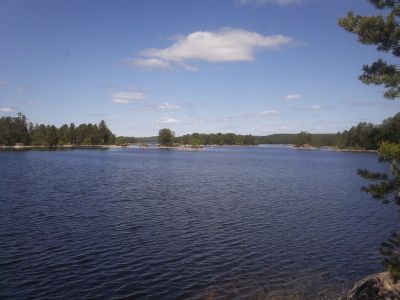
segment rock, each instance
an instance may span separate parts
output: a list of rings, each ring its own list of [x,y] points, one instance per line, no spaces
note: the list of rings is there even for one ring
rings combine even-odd
[[[357,282],[348,294],[347,299],[350,300],[400,300],[400,283],[394,283],[388,272],[383,272],[385,273],[380,273],[369,276]]]

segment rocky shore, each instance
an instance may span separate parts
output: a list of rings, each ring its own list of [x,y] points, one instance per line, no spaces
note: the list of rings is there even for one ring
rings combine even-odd
[[[173,150],[190,151],[199,151],[204,150],[204,146],[202,145],[197,146],[187,145],[183,145],[165,146],[159,145],[158,144],[157,149],[169,149]]]
[[[394,282],[388,272],[384,272],[371,275],[357,282],[349,292],[347,296],[347,300],[400,300],[400,283]]]

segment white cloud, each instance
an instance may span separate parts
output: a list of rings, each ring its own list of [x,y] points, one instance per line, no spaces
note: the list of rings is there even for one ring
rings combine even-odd
[[[194,72],[198,71],[198,68],[194,66],[192,66],[186,63],[182,62],[180,62],[180,64],[185,70],[189,71]]]
[[[156,58],[150,58],[146,59],[142,58],[137,58],[139,59],[135,59],[132,63],[134,66],[146,69],[169,69],[170,67],[170,63],[167,61]]]
[[[178,105],[168,103],[164,103],[159,105],[158,104],[157,109],[164,110],[179,110],[181,107]]]
[[[301,96],[300,94],[290,94],[286,96],[282,99],[287,100],[296,100],[302,97]]]
[[[8,107],[0,107],[0,112],[13,112],[14,110]]]
[[[197,68],[187,64],[187,61],[225,62],[250,61],[254,60],[254,52],[259,49],[277,50],[283,47],[292,45],[294,41],[292,38],[281,35],[276,35],[264,36],[255,32],[252,32],[241,29],[234,29],[226,28],[215,32],[201,31],[194,32],[186,36],[180,36],[170,47],[164,48],[155,48],[144,50],[141,54],[146,58],[139,58],[135,60],[137,65],[168,66],[173,62],[188,70],[196,71]]]
[[[321,108],[321,106],[319,105],[312,105],[310,108],[311,110],[316,111],[320,110]]]
[[[235,4],[239,6],[252,5],[260,5],[273,4],[277,4],[281,6],[285,6],[302,2],[302,0],[235,0]]]
[[[122,98],[113,98],[112,101],[113,103],[120,104],[129,104],[130,102],[130,100]]]
[[[263,110],[265,111],[261,111],[261,115],[270,116],[279,114],[279,112],[275,110]]]
[[[162,118],[157,121],[158,123],[167,124],[175,124],[179,122],[179,120],[172,118]]]
[[[147,99],[148,97],[146,94],[139,90],[133,87],[130,87],[128,91],[124,92],[119,92],[112,95],[112,102],[118,104],[128,104],[134,101],[143,100]]]

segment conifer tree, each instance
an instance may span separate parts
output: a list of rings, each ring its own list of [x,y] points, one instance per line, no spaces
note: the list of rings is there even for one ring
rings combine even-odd
[[[378,51],[389,52],[396,58],[400,57],[400,28],[399,24],[400,12],[400,0],[368,0],[380,13],[373,16],[356,16],[350,11],[347,16],[338,20],[339,25],[348,31],[357,35],[360,43],[370,45],[375,45]],[[400,205],[400,143],[394,143],[382,142],[379,149],[379,160],[390,163],[391,174],[374,173],[367,170],[358,170],[358,174],[362,177],[375,182],[375,183],[362,187],[362,190],[370,194],[373,198],[381,200],[384,204],[391,203]],[[381,59],[371,64],[363,66],[363,74],[360,75],[359,79],[366,84],[373,84],[385,87],[384,97],[392,100],[400,98],[400,70],[397,64],[389,63]],[[383,264],[389,271],[393,279],[396,281],[400,280],[400,234],[395,232],[387,242],[382,243],[380,250],[384,257]],[[400,131],[400,127],[396,130]]]
[[[400,28],[399,24],[400,10],[400,0],[368,0],[381,12],[373,16],[365,16],[355,15],[352,11],[348,12],[347,16],[338,20],[339,25],[349,32],[356,34],[360,43],[370,45],[375,45],[378,51],[389,52],[396,58],[400,57],[400,46],[399,42],[400,36]],[[367,84],[381,85],[385,87],[384,96],[389,99],[395,99],[400,97],[400,71],[397,64],[392,64],[380,59],[369,65],[363,65],[363,73],[359,77],[361,81]]]

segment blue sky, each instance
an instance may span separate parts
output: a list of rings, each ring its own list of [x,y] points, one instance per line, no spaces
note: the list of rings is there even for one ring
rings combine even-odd
[[[173,129],[177,135],[194,132],[231,132],[262,135],[274,133],[307,131],[314,132],[338,132],[362,121],[378,123],[400,111],[400,101],[391,101],[383,99],[381,87],[367,86],[358,81],[362,65],[373,61],[380,57],[391,59],[388,54],[380,53],[372,46],[359,45],[356,37],[338,27],[335,20],[351,9],[360,14],[375,14],[373,7],[365,0],[145,0],[141,1],[59,0],[38,0],[34,1],[0,0],[0,116],[13,115],[20,111],[25,113],[31,122],[51,124],[99,122],[103,118],[116,135],[143,136],[157,135],[159,129],[165,127]]]

